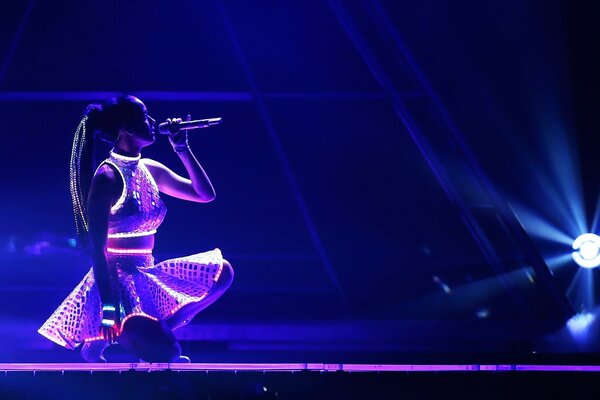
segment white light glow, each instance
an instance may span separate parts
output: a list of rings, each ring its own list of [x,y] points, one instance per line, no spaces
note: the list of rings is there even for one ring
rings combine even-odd
[[[111,248],[107,248],[106,252],[110,253],[121,254],[150,254],[152,253],[152,249],[123,249]]]
[[[142,232],[125,232],[108,234],[107,237],[110,238],[122,238],[139,237],[153,235],[157,232],[156,228],[155,230],[153,230]]]
[[[567,321],[567,327],[569,331],[572,335],[579,336],[586,333],[591,324],[595,321],[595,315],[588,313],[581,313],[577,314]]]
[[[110,151],[111,158],[112,157],[118,160],[120,160],[126,162],[136,162],[140,160],[141,158],[141,154],[137,154],[139,155],[134,157],[126,156],[122,155],[115,152],[114,153],[114,149]]]
[[[572,254],[574,261],[580,266],[584,268],[594,268],[600,266],[600,236],[590,233],[585,233],[576,238],[572,245],[573,250],[575,250]]]

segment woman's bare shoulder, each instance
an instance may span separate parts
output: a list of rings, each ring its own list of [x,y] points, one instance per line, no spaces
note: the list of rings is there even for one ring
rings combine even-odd
[[[117,177],[117,172],[113,166],[107,163],[102,163],[96,170],[92,180],[92,184],[109,184],[118,182]]]

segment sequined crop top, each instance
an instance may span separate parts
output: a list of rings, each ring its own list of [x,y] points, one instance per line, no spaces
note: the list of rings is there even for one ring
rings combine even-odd
[[[142,236],[154,234],[164,219],[167,210],[165,205],[159,196],[159,191],[156,183],[145,165],[139,161],[140,157],[128,157],[117,154],[111,151],[110,156],[99,165],[108,164],[117,170],[123,181],[123,190],[121,196],[111,208],[108,224],[108,238],[115,238]]]

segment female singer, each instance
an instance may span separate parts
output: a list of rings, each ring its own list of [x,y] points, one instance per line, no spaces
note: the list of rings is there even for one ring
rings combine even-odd
[[[43,336],[71,350],[81,345],[81,357],[90,362],[106,361],[103,355],[105,348],[115,342],[137,357],[148,362],[190,362],[181,352],[181,348],[172,331],[186,324],[200,311],[218,299],[231,284],[234,276],[231,265],[223,258],[219,249],[168,260],[155,264],[152,252],[155,233],[165,217],[166,208],[158,193],[203,204],[214,200],[215,192],[209,178],[189,147],[186,132],[179,129],[180,119],[169,120],[169,141],[185,167],[190,180],[178,175],[157,161],[141,157],[141,150],[155,141],[155,120],[150,116],[143,102],[132,96],[122,96],[109,99],[101,105],[91,104],[87,109],[76,131],[71,156],[71,191],[78,234],[83,241],[88,243],[93,267],[38,331]],[[92,163],[95,138],[112,143],[110,154],[94,171]]]

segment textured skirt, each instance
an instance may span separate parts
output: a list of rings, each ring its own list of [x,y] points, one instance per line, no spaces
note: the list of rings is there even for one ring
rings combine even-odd
[[[167,320],[175,316],[186,305],[202,301],[208,294],[220,276],[223,266],[223,258],[219,248],[213,250],[188,256],[166,260],[154,265],[153,254],[108,254],[108,262],[116,266],[119,278],[121,305],[121,329],[128,318],[141,315],[156,320]],[[103,339],[99,334],[99,328],[101,324],[102,308],[98,289],[95,283],[92,267],[82,280],[41,327],[38,332],[52,341],[69,349],[73,349],[82,343]],[[177,327],[185,325],[194,315],[188,315]],[[178,321],[183,319],[178,315]]]

